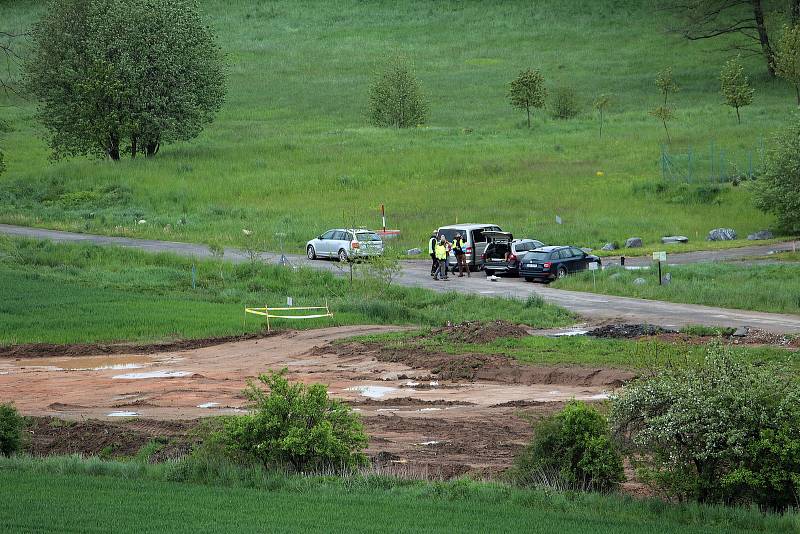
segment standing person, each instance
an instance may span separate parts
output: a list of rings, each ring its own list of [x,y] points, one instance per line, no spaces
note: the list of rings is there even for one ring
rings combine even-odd
[[[466,256],[465,251],[466,243],[459,232],[455,237],[452,247],[455,255],[459,272],[459,277],[463,277],[466,269],[467,276],[470,278],[471,274],[469,269],[466,265]],[[453,272],[455,273],[455,268]]]
[[[436,230],[431,235],[428,248],[429,256],[432,258],[431,276],[435,278],[439,267],[437,258],[436,257],[436,247],[437,243]]]
[[[438,270],[435,279],[438,280],[447,280],[447,260],[448,248],[447,250],[448,243],[444,235],[441,235],[439,241],[435,247],[435,253],[438,264]]]

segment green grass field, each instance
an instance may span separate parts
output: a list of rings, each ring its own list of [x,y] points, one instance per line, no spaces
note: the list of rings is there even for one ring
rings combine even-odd
[[[232,264],[215,261],[200,261],[164,254],[155,255],[131,249],[65,244],[0,238],[0,341],[0,345],[36,342],[73,343],[104,341],[151,341],[233,335],[261,330],[264,322],[253,315],[245,319],[244,306],[285,305],[287,296],[293,296],[295,306],[317,306],[329,302],[335,317],[277,324],[278,328],[306,328],[350,324],[396,324],[433,325],[492,317],[544,327],[567,324],[573,321],[573,315],[561,308],[537,301],[527,302],[462,295],[395,286],[385,287],[377,281],[357,277],[353,285],[332,273],[303,269],[297,271],[263,264]],[[192,289],[192,265],[196,268],[196,288]]]
[[[556,337],[530,336],[519,338],[502,338],[486,343],[468,343],[458,342],[442,334],[433,334],[427,329],[417,332],[383,334],[357,337],[366,342],[378,342],[387,348],[416,348],[421,351],[442,352],[453,354],[501,354],[532,365],[563,365],[615,367],[635,370],[656,369],[684,362],[701,360],[707,352],[706,345],[660,341],[641,341],[597,338],[588,336],[566,336]],[[740,347],[730,349],[754,360],[788,363],[793,369],[800,370],[800,353],[775,347]],[[720,341],[714,336],[708,336],[706,342]],[[704,332],[711,333],[714,329],[704,328]],[[700,327],[695,327],[693,331],[699,331]]]
[[[657,300],[679,302],[769,312],[800,314],[800,265],[790,263],[782,264],[745,265],[733,263],[709,263],[669,266],[663,270],[672,274],[672,282],[659,287],[657,269],[638,271],[627,271],[619,269],[604,270],[596,274],[596,281],[589,272],[567,277],[552,284],[555,288],[587,291]],[[643,285],[634,285],[633,281],[640,276],[648,282]]]
[[[741,126],[718,94],[718,71],[729,56],[726,39],[691,43],[664,31],[669,22],[646,1],[453,2],[409,1],[276,2],[267,4],[205,0],[201,4],[229,60],[228,100],[215,123],[193,142],[165,147],[156,159],[117,162],[77,160],[51,163],[33,120],[33,102],[0,94],[0,111],[15,129],[4,141],[9,170],[0,178],[0,221],[100,233],[204,242],[213,239],[235,244],[246,227],[277,249],[276,232],[286,232],[288,247],[301,250],[304,241],[330,227],[353,224],[379,226],[378,204],[386,203],[389,226],[402,229],[401,247],[418,246],[432,229],[447,222],[492,221],[520,235],[596,248],[607,242],[640,235],[648,245],[669,234],[687,235],[697,247],[712,227],[734,227],[741,235],[770,226],[773,220],[753,209],[747,186],[722,185],[719,191],[703,183],[711,172],[711,160],[731,174],[749,173],[750,159],[757,172],[768,136],[795,107],[793,93],[784,82],[766,79],[761,58],[746,58],[746,68],[756,87],[755,104],[742,110]],[[426,127],[401,131],[369,127],[364,116],[369,79],[385,55],[397,52],[411,56],[430,101],[431,117]],[[541,69],[551,90],[564,84],[576,89],[583,109],[574,120],[557,120],[537,111],[532,129],[524,128],[524,114],[511,109],[506,99],[507,82],[527,66]],[[663,128],[647,112],[660,102],[653,80],[657,71],[671,65],[681,89],[674,101],[677,117],[671,126],[671,154],[693,153],[694,184],[659,186]],[[37,17],[40,1],[4,2],[0,9],[3,30],[22,31]],[[614,94],[601,140],[590,102],[600,93]]]
[[[691,504],[672,505],[652,500],[640,501],[622,497],[516,489],[502,484],[474,482],[465,479],[438,483],[404,481],[383,477],[294,477],[248,474],[243,488],[238,479],[215,480],[213,475],[199,484],[168,481],[186,479],[171,465],[124,464],[72,458],[24,459],[0,460],[0,483],[6,489],[0,513],[0,530],[12,532],[72,531],[89,532],[326,532],[346,530],[350,532],[510,532],[643,533],[789,532],[800,527],[797,514],[763,515],[756,510],[703,506]]]

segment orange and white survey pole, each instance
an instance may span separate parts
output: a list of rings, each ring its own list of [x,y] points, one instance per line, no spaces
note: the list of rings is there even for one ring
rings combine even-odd
[[[380,209],[382,218],[382,224],[383,232],[386,233],[386,226],[385,207],[383,203],[380,205]]]

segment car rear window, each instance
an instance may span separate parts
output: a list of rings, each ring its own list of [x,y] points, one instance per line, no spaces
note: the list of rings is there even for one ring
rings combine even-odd
[[[356,234],[357,240],[361,242],[374,241],[381,241],[380,236],[373,232],[360,232]]]
[[[549,259],[549,253],[541,251],[534,251],[528,253],[523,257],[523,261],[529,262],[536,261],[545,261]]]

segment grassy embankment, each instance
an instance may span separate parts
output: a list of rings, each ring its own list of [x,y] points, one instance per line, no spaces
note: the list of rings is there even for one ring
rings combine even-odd
[[[403,230],[400,247],[418,246],[438,224],[472,220],[498,223],[516,234],[595,248],[636,235],[652,246],[662,235],[683,234],[692,240],[684,249],[704,248],[707,230],[719,226],[734,227],[741,235],[770,226],[773,220],[754,209],[746,186],[722,185],[720,192],[700,183],[710,174],[710,159],[735,174],[748,172],[748,153],[759,168],[761,139],[783,122],[794,105],[793,93],[783,81],[766,79],[760,57],[743,59],[756,90],[754,104],[744,109],[741,126],[718,95],[718,71],[728,57],[726,38],[692,43],[664,31],[670,22],[648,2],[580,1],[452,3],[431,1],[314,3],[280,2],[265,4],[204,0],[201,4],[230,61],[229,97],[216,122],[193,142],[164,147],[156,159],[118,162],[75,160],[51,163],[33,119],[34,103],[0,93],[2,112],[14,129],[4,142],[9,169],[0,179],[0,221],[100,233],[203,242],[215,239],[234,245],[247,227],[277,248],[274,232],[286,232],[288,249],[301,251],[304,241],[328,228],[350,223],[378,226],[378,204],[386,203],[390,226]],[[384,55],[398,51],[412,57],[431,104],[430,123],[422,128],[401,131],[368,127],[364,114],[371,75]],[[524,114],[510,108],[506,98],[507,84],[521,69],[541,68],[550,90],[569,85],[577,91],[582,110],[575,120],[556,120],[537,110],[531,130],[524,126]],[[673,98],[677,118],[670,124],[673,154],[693,152],[694,184],[661,187],[660,152],[665,139],[662,125],[647,113],[661,102],[653,81],[657,70],[672,65],[681,91]],[[25,31],[43,7],[40,1],[5,2],[0,9],[3,30]],[[602,92],[614,94],[601,139],[590,102]]]
[[[217,464],[190,468],[187,461],[153,465],[136,462],[111,462],[73,457],[38,459],[19,457],[0,460],[0,486],[14,490],[6,492],[0,512],[0,529],[17,532],[63,531],[68,530],[130,532],[155,531],[254,532],[273,531],[296,532],[349,530],[353,532],[504,531],[595,533],[629,532],[676,533],[789,532],[800,528],[798,514],[764,515],[757,510],[686,504],[674,505],[652,500],[639,501],[622,497],[519,489],[496,483],[475,482],[464,479],[447,482],[406,481],[382,476],[323,477],[289,476]]]
[[[254,316],[244,317],[244,306],[285,306],[286,296],[293,296],[295,306],[323,305],[327,298],[334,318],[274,323],[277,327],[305,328],[351,324],[390,324],[441,325],[447,322],[500,318],[545,327],[571,323],[574,316],[561,308],[533,300],[529,302],[441,293],[420,289],[385,285],[373,280],[357,278],[351,287],[347,279],[330,273],[307,269],[292,270],[259,263],[234,265],[218,261],[200,261],[164,254],[152,254],[130,249],[6,239],[0,237],[0,345],[36,342],[73,343],[104,341],[147,341],[232,335],[262,330],[263,321]],[[192,265],[196,266],[196,288],[192,289]]]
[[[656,369],[667,365],[702,359],[707,350],[705,344],[699,344],[653,340],[643,341],[595,338],[588,336],[569,336],[553,337],[531,336],[519,338],[501,338],[487,343],[468,343],[456,341],[443,334],[433,335],[424,328],[421,332],[383,334],[357,337],[364,342],[378,342],[387,349],[402,348],[433,352],[443,352],[456,355],[471,354],[501,354],[525,363],[536,365],[568,365],[614,367],[637,370]],[[800,371],[800,352],[773,347],[752,347],[736,346],[731,349],[755,360],[788,362],[791,367]],[[712,333],[714,329],[695,327],[686,330],[695,332]],[[720,340],[710,334],[704,341],[710,343]]]
[[[659,286],[657,269],[628,271],[619,269],[609,269],[596,273],[596,284],[590,272],[567,277],[552,284],[554,288],[577,290],[649,299],[769,312],[800,314],[800,265],[788,263],[784,264],[744,265],[733,263],[708,263],[684,265],[673,265],[663,268],[663,273],[670,272],[672,279],[668,285]],[[642,277],[648,282],[642,285],[634,285],[633,280]]]

